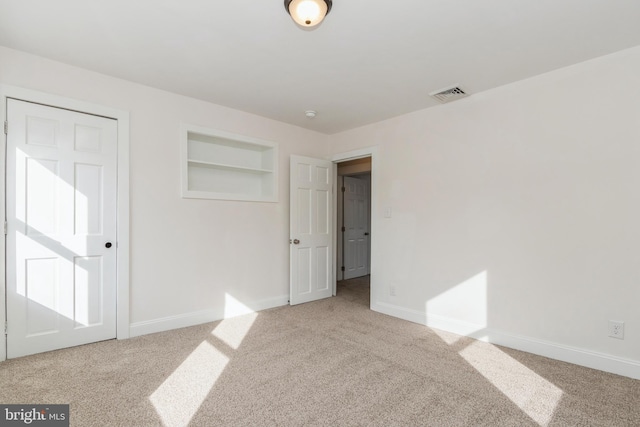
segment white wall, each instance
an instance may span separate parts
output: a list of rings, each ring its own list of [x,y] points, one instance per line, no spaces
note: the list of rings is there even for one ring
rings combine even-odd
[[[373,306],[376,310],[515,347],[640,378],[640,46],[493,90],[451,103],[331,136],[331,154],[377,145],[377,204],[372,209],[380,229],[372,230],[373,254],[372,266]],[[607,338],[607,319],[625,320],[625,340]],[[383,218],[386,207],[392,207],[393,218]],[[389,287],[395,285],[397,297],[390,296]]]
[[[377,145],[373,215],[372,293],[374,309],[458,332],[473,334],[512,346],[640,378],[640,190],[640,47],[476,95],[454,103],[418,112],[329,137],[253,115],[135,84],[0,47],[0,82],[130,111],[131,124],[131,316],[133,335],[219,317],[224,313],[227,293],[244,304],[258,308],[285,303],[288,291],[288,158],[291,153],[327,158],[327,140],[333,154]],[[180,199],[179,121],[278,142],[280,146],[280,202],[274,204]],[[625,341],[607,338],[607,319],[625,320]],[[393,218],[383,218],[386,207],[392,207]],[[395,286],[397,296],[389,297],[389,286]]]
[[[133,335],[220,318],[229,307],[226,293],[246,306],[258,308],[286,304],[289,290],[289,197],[289,154],[295,154],[327,158],[327,136],[296,127],[224,107],[158,90],[0,47],[0,84],[7,84],[130,111],[131,255],[131,302],[130,313]],[[180,121],[277,142],[280,150],[279,203],[261,203],[182,199],[180,195],[180,164],[179,125]]]

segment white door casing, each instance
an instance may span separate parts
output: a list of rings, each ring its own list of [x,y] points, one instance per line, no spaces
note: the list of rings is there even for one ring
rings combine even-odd
[[[333,226],[334,213],[333,204],[334,198],[333,193],[334,169],[331,161],[291,155],[290,169],[290,304],[293,305],[329,297],[333,294],[334,273],[333,268],[334,257]]]
[[[343,206],[344,216],[343,220],[344,232],[343,239],[344,249],[343,256],[345,269],[343,275],[344,280],[363,276],[369,274],[369,261],[368,200],[369,196],[368,191],[368,181],[354,177],[344,176],[344,202]]]
[[[7,255],[7,358],[15,357],[107,339],[116,338],[116,244],[117,148],[118,132],[116,120],[10,99],[7,104],[7,117],[11,127],[7,137]]]
[[[376,213],[380,208],[377,189],[380,188],[378,182],[379,178],[379,164],[380,160],[377,147],[368,147],[335,154],[331,158],[332,162],[336,163],[348,161],[371,156],[370,200],[369,198],[371,212],[369,216],[370,220],[369,228],[371,235],[376,235],[380,228],[380,218]],[[377,256],[380,252],[376,245],[376,240],[370,242],[370,247],[369,270],[371,275],[370,282],[370,309],[377,311],[381,311],[385,309],[377,303],[381,288],[381,270],[384,261]],[[338,236],[337,219],[334,222],[333,235]],[[334,192],[334,202],[337,207],[339,192]],[[337,166],[334,170],[334,176],[337,180]],[[334,280],[334,294],[336,294],[336,283]],[[338,218],[336,209],[334,212],[334,218]]]

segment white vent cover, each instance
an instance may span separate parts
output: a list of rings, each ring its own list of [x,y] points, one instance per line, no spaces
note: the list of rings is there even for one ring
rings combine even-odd
[[[448,88],[437,91],[430,93],[430,95],[442,103],[446,103],[468,96],[468,95],[464,90],[457,86],[453,86]]]

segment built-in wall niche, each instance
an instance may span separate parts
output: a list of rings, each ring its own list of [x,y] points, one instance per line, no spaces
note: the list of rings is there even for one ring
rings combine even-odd
[[[278,202],[278,148],[276,143],[216,130],[183,124],[181,128],[182,146],[182,198],[191,198],[253,201],[262,202]]]

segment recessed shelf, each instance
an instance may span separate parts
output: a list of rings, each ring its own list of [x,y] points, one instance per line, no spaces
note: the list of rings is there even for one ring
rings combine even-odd
[[[195,198],[273,202],[277,202],[278,148],[275,143],[215,130],[184,124],[181,129],[183,169],[182,198]]]

